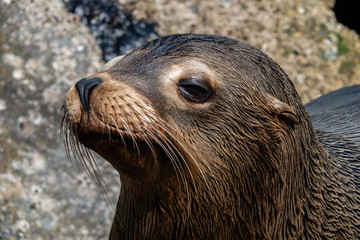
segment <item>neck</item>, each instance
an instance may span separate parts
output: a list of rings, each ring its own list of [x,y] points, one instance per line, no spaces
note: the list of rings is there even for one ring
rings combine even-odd
[[[237,197],[231,205],[237,206],[236,212],[237,228],[240,229],[240,239],[298,239],[316,235],[306,235],[313,231],[321,230],[311,222],[316,220],[318,225],[325,221],[324,214],[325,208],[323,202],[323,196],[326,182],[334,187],[334,181],[326,181],[331,178],[327,174],[333,175],[332,170],[325,174],[324,171],[330,170],[331,166],[329,156],[326,150],[319,142],[311,126],[298,126],[309,129],[309,131],[299,130],[293,134],[288,133],[284,135],[294,137],[281,142],[289,145],[284,146],[273,144],[263,145],[259,143],[253,148],[261,148],[261,156],[257,159],[245,159],[247,169],[239,169],[232,165],[233,173],[231,182]],[[248,149],[252,152],[260,152],[260,149]],[[299,136],[295,134],[306,134],[306,136]],[[275,142],[277,138],[271,137]],[[269,163],[269,159],[275,160]]]
[[[223,199],[215,199],[210,194],[206,186],[198,182],[196,190],[193,188],[194,184],[189,185],[189,189],[183,189],[167,185],[154,191],[142,192],[134,192],[132,188],[123,183],[109,239],[217,239],[222,237],[227,230],[235,226],[230,226],[231,222],[229,210],[224,208]],[[224,214],[219,215],[219,207],[220,205]],[[205,217],[212,221],[200,221]],[[209,202],[205,199],[211,199]]]
[[[266,164],[259,164],[254,168],[250,168],[246,171],[229,166],[225,172],[230,172],[229,176],[221,176],[209,177],[207,182],[199,181],[189,185],[188,189],[181,188],[176,180],[171,184],[158,183],[157,187],[139,188],[123,182],[109,239],[258,239],[291,239],[313,237],[320,237],[321,226],[324,221],[325,199],[323,195],[327,185],[334,186],[335,178],[324,174],[324,166],[330,166],[330,175],[335,174],[326,151],[314,136],[312,142],[294,142],[299,145],[294,147],[294,152],[282,157],[286,159],[281,163],[273,163],[271,168]],[[300,139],[310,139],[302,136]],[[296,150],[306,148],[306,151]]]
[[[339,162],[332,158],[325,147],[320,143],[311,126],[307,126],[308,132],[302,131],[308,136],[300,136],[303,142],[295,141],[298,145],[292,148],[299,151],[289,155],[297,157],[285,161],[271,172],[260,168],[259,176],[246,177],[251,182],[244,184],[253,187],[243,194],[251,197],[241,199],[245,211],[241,212],[242,218],[248,219],[248,232],[252,232],[250,239],[260,238],[267,239],[323,239],[325,232],[329,238],[353,239],[357,232],[349,230],[349,226],[353,225],[354,214],[359,214],[358,205],[348,198],[341,175],[346,171],[346,167],[341,167]]]

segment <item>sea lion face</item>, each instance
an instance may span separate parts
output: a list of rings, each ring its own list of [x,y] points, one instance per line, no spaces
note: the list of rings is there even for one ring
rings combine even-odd
[[[126,56],[114,60],[100,72],[86,78],[70,89],[66,97],[63,133],[68,142],[78,142],[100,154],[119,172],[125,182],[147,183],[151,185],[160,179],[169,178],[205,178],[216,173],[227,174],[223,169],[235,169],[241,172],[245,172],[252,168],[256,159],[264,159],[265,155],[269,158],[268,162],[259,163],[265,167],[279,168],[279,159],[282,139],[286,132],[293,131],[297,120],[296,111],[281,99],[287,99],[286,94],[275,95],[272,91],[271,71],[256,65],[256,61],[263,61],[263,55],[257,50],[229,39],[195,35],[186,35],[173,39],[161,40],[144,45]],[[67,129],[71,132],[69,136]]]

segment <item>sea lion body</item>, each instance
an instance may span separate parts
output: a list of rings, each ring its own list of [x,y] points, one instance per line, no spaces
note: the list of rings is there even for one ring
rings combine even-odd
[[[62,132],[68,149],[75,144],[74,153],[81,161],[89,155],[87,148],[94,150],[106,159],[120,173],[121,190],[109,239],[356,239],[360,235],[359,174],[358,170],[360,150],[355,137],[351,140],[335,139],[333,134],[322,131],[319,138],[301,101],[292,83],[280,67],[266,55],[259,50],[236,40],[211,35],[191,34],[182,34],[159,38],[142,46],[125,56],[113,61],[101,71],[81,81],[69,91],[66,98]],[[358,123],[352,130],[359,132],[360,128]]]

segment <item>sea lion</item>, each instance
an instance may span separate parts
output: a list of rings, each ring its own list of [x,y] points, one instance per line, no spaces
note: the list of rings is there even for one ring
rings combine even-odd
[[[360,219],[359,164],[360,146],[345,137],[324,131],[316,132],[292,83],[282,69],[269,57],[257,49],[239,41],[219,36],[195,34],[180,34],[162,37],[145,44],[123,57],[114,60],[99,72],[79,81],[67,94],[63,110],[62,132],[66,147],[81,161],[89,160],[91,169],[94,164],[87,149],[92,149],[109,162],[120,173],[121,189],[109,239],[356,239],[360,234]],[[360,129],[358,123],[355,129],[358,133]]]

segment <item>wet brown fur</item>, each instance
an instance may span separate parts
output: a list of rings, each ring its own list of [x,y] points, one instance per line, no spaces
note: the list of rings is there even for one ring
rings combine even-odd
[[[133,51],[108,69],[89,77],[101,77],[105,82],[91,93],[91,111],[83,112],[75,89],[69,91],[64,109],[62,131],[67,150],[91,172],[96,167],[88,148],[96,151],[112,164],[120,174],[121,190],[109,239],[357,239],[360,233],[359,187],[353,183],[358,178],[344,162],[341,155],[329,151],[320,142],[300,99],[288,77],[277,64],[259,50],[232,39],[206,35],[185,34],[165,37],[149,43]],[[171,66],[176,65],[186,69],[190,60],[210,68],[199,76],[209,81],[214,93],[206,103],[189,103],[174,89],[164,87],[162,77],[172,73]],[[336,142],[330,135],[318,133],[322,141]],[[360,151],[358,146],[352,146],[353,156],[358,159]],[[189,72],[195,75],[197,67]],[[186,77],[186,70],[179,78]]]

